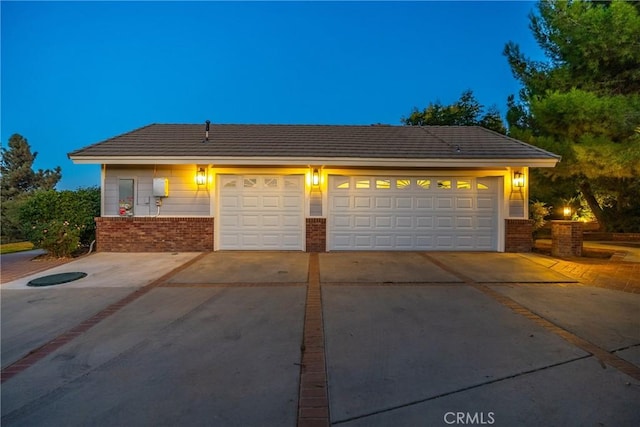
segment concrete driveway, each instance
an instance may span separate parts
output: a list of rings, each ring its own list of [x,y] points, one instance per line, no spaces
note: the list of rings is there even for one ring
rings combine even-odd
[[[640,425],[640,295],[584,286],[550,269],[552,259],[535,255],[478,253],[331,253],[315,255],[285,252],[221,252],[205,254],[96,254],[45,272],[87,271],[87,278],[50,288],[27,288],[28,277],[2,285],[2,425],[223,425],[254,426],[335,425],[356,426],[481,424],[506,425]],[[317,390],[305,388],[305,351],[319,353],[324,375],[316,375]],[[309,330],[312,319],[320,319],[321,330]],[[317,337],[317,349],[302,345]],[[321,299],[313,300],[313,287],[319,287]]]

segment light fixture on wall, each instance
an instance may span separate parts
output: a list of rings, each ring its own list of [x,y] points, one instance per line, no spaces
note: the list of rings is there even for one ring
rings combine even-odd
[[[563,215],[566,220],[571,219],[572,214],[572,210],[571,206],[565,206],[563,209]]]
[[[196,181],[197,185],[204,185],[206,182],[206,173],[204,169],[205,168],[199,168],[196,174]]]
[[[513,187],[517,188],[521,188],[524,187],[524,176],[522,172],[514,172],[513,177]]]
[[[318,169],[314,169],[312,173],[312,185],[314,186],[318,186],[320,182],[319,173]]]

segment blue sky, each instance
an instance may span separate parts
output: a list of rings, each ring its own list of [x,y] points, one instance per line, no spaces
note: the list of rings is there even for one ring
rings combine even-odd
[[[200,123],[208,119],[215,123],[360,124],[383,123],[396,124],[415,107],[421,108],[437,100],[447,104],[455,101],[465,89],[472,89],[479,101],[487,107],[495,103],[504,115],[507,96],[520,90],[501,51],[509,40],[517,42],[526,54],[542,59],[528,28],[528,15],[536,6],[531,2],[256,2],[1,2],[1,139],[4,147],[12,133],[24,135],[38,155],[34,168],[62,167],[63,178],[57,189],[75,189],[82,186],[99,185],[99,166],[75,165],[65,156],[68,152],[151,123]]]

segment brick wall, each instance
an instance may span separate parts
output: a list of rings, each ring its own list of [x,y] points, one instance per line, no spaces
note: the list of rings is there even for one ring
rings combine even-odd
[[[610,241],[633,242],[640,242],[640,233],[624,233],[602,232],[586,232],[586,229],[583,235],[584,240],[589,241]]]
[[[531,252],[533,245],[533,221],[526,219],[505,219],[505,252]]]
[[[97,217],[96,222],[96,238],[97,250],[103,252],[200,252],[213,251],[214,243],[214,218],[209,217],[195,218],[163,217]]]
[[[306,252],[326,252],[326,218],[306,218]]]
[[[583,244],[583,225],[581,222],[569,221],[562,221],[552,221],[551,227],[552,241],[552,245],[551,252],[552,256],[563,257],[582,256]]]

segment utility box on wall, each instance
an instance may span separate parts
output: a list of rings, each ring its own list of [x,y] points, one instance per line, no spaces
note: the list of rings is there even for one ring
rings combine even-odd
[[[153,197],[169,197],[168,179],[166,178],[153,178]]]

